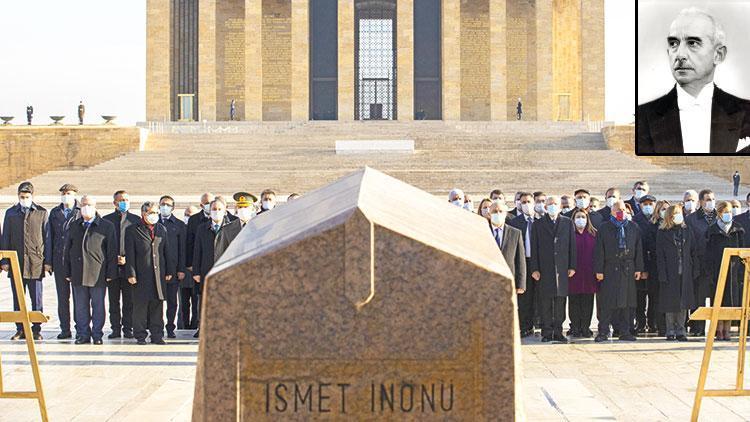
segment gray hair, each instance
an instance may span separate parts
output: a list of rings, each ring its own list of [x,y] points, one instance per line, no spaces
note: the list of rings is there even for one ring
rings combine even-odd
[[[726,35],[724,31],[722,26],[715,17],[706,10],[694,7],[690,7],[682,10],[678,13],[677,17],[689,16],[693,16],[698,15],[703,16],[709,19],[713,25],[714,31],[711,37],[713,38],[714,44],[723,46],[726,45]]]
[[[147,201],[143,203],[141,207],[141,213],[145,213],[157,206],[157,203],[151,201]]]
[[[90,205],[94,205],[95,206],[97,202],[94,196],[86,194],[82,196],[81,195],[80,202],[81,204],[85,203]]]

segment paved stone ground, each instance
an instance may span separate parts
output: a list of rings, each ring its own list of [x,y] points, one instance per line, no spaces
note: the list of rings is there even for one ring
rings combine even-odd
[[[541,344],[538,337],[524,339],[522,349],[524,384],[520,389],[528,421],[576,421],[595,420],[640,421],[684,421],[689,419],[704,343],[694,338],[688,343],[676,343],[654,338],[640,339],[634,343],[613,342],[598,345],[589,339],[565,345]],[[58,333],[54,281],[48,277],[45,281],[44,302],[46,311],[53,319],[43,329],[44,340],[37,347],[43,383],[51,421],[187,421],[190,417],[194,384],[197,343],[192,337],[192,331],[178,332],[178,338],[165,346],[138,346],[131,340],[106,341],[102,346],[75,346],[72,342],[53,339]],[[0,329],[0,349],[5,390],[33,389],[33,381],[25,350],[25,343],[8,340],[14,331],[12,325],[4,324]],[[704,402],[701,421],[750,421],[750,398],[706,398]],[[721,344],[714,352],[708,387],[730,388],[734,383],[737,342]],[[39,421],[37,401],[2,399],[0,403],[0,422]],[[9,282],[4,273],[0,278],[0,310],[11,309]]]

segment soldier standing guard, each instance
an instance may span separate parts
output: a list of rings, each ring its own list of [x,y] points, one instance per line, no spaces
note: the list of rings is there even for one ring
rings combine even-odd
[[[230,121],[234,121],[236,112],[235,99],[232,99],[230,105]]]
[[[520,97],[518,98],[517,107],[517,120],[521,120],[522,116],[522,102]]]
[[[82,102],[81,100],[78,106],[78,113],[79,125],[83,125],[83,121],[85,112],[85,107]]]
[[[28,107],[27,105],[26,112],[28,125],[31,125],[32,123],[33,111],[33,106],[29,105]]]

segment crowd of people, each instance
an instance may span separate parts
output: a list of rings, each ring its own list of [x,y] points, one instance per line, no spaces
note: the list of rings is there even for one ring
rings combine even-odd
[[[647,181],[637,181],[632,188],[632,196],[625,201],[615,186],[606,190],[603,204],[586,189],[578,189],[571,195],[556,196],[538,192],[515,192],[513,209],[508,209],[502,190],[494,190],[479,202],[476,212],[485,218],[515,280],[521,337],[530,337],[540,328],[542,342],[568,342],[568,337],[589,338],[594,336],[591,326],[595,308],[598,321],[595,342],[608,341],[611,336],[623,341],[634,341],[643,334],[659,335],[669,341],[688,341],[687,336],[705,336],[705,321],[689,321],[689,312],[704,305],[708,297],[713,305],[724,248],[750,247],[750,210],[743,212],[739,199],[717,201],[715,193],[711,189],[685,191],[681,202],[659,199],[651,194]],[[744,265],[737,256],[730,263],[721,306],[741,307]],[[458,188],[449,193],[448,202],[474,212],[472,200]],[[734,321],[722,321],[717,324],[716,340],[729,341]],[[563,333],[566,310],[570,323],[569,331]],[[745,202],[750,207],[750,193]]]
[[[685,191],[682,201],[672,203],[651,195],[647,181],[637,181],[632,188],[632,197],[624,201],[618,188],[608,188],[602,202],[581,187],[570,195],[554,196],[539,192],[515,192],[513,208],[508,207],[504,193],[497,188],[475,206],[469,196],[456,188],[449,193],[448,202],[485,217],[490,230],[514,278],[521,337],[533,336],[538,328],[543,342],[567,342],[569,337],[590,338],[595,305],[598,324],[595,342],[607,341],[612,335],[626,342],[648,332],[676,341],[687,341],[687,335],[705,336],[705,322],[688,320],[688,312],[704,305],[707,297],[713,301],[724,248],[750,246],[750,210],[744,212],[738,199],[719,201],[710,189]],[[18,203],[7,210],[0,233],[0,249],[17,251],[23,287],[29,293],[32,309],[42,311],[42,280],[46,274],[54,275],[60,325],[59,339],[72,339],[70,303],[72,297],[75,344],[102,344],[106,316],[104,296],[108,296],[110,339],[133,338],[140,344],[165,344],[164,336],[176,338],[175,329],[195,330],[194,337],[199,337],[200,305],[205,276],[251,218],[276,207],[276,193],[265,189],[259,198],[245,191],[234,194],[234,213],[229,212],[225,198],[204,192],[198,206],[187,206],[182,217],[175,215],[175,199],[165,194],[157,202],[145,201],[136,212],[131,212],[129,193],[120,189],[113,194],[113,211],[105,215],[92,195],[79,196],[77,187],[68,183],[60,187],[61,203],[49,211],[34,202],[34,185],[25,181],[18,186]],[[744,268],[740,260],[732,261],[721,305],[740,306]],[[41,325],[35,322],[28,334],[19,323],[13,341],[29,336],[42,341]],[[731,340],[732,321],[718,323],[717,340]],[[14,277],[7,259],[0,262],[1,269]],[[14,307],[18,311],[18,292],[12,287]],[[563,334],[563,321],[570,319],[570,329]],[[300,195],[292,194],[286,199],[291,202]],[[750,207],[750,193],[745,200]]]

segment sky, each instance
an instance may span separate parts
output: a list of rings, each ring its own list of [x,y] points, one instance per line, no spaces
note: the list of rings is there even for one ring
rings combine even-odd
[[[0,39],[5,41],[0,47],[0,115],[14,115],[16,124],[25,123],[25,109],[28,104],[34,105],[35,123],[48,123],[50,115],[66,115],[65,124],[77,121],[77,104],[83,99],[88,121],[101,122],[100,115],[117,115],[119,124],[132,124],[145,119],[145,66],[146,0],[5,0],[0,7]],[[635,53],[635,0],[605,0],[605,120],[626,123],[633,122],[635,98],[635,68],[633,64]]]

